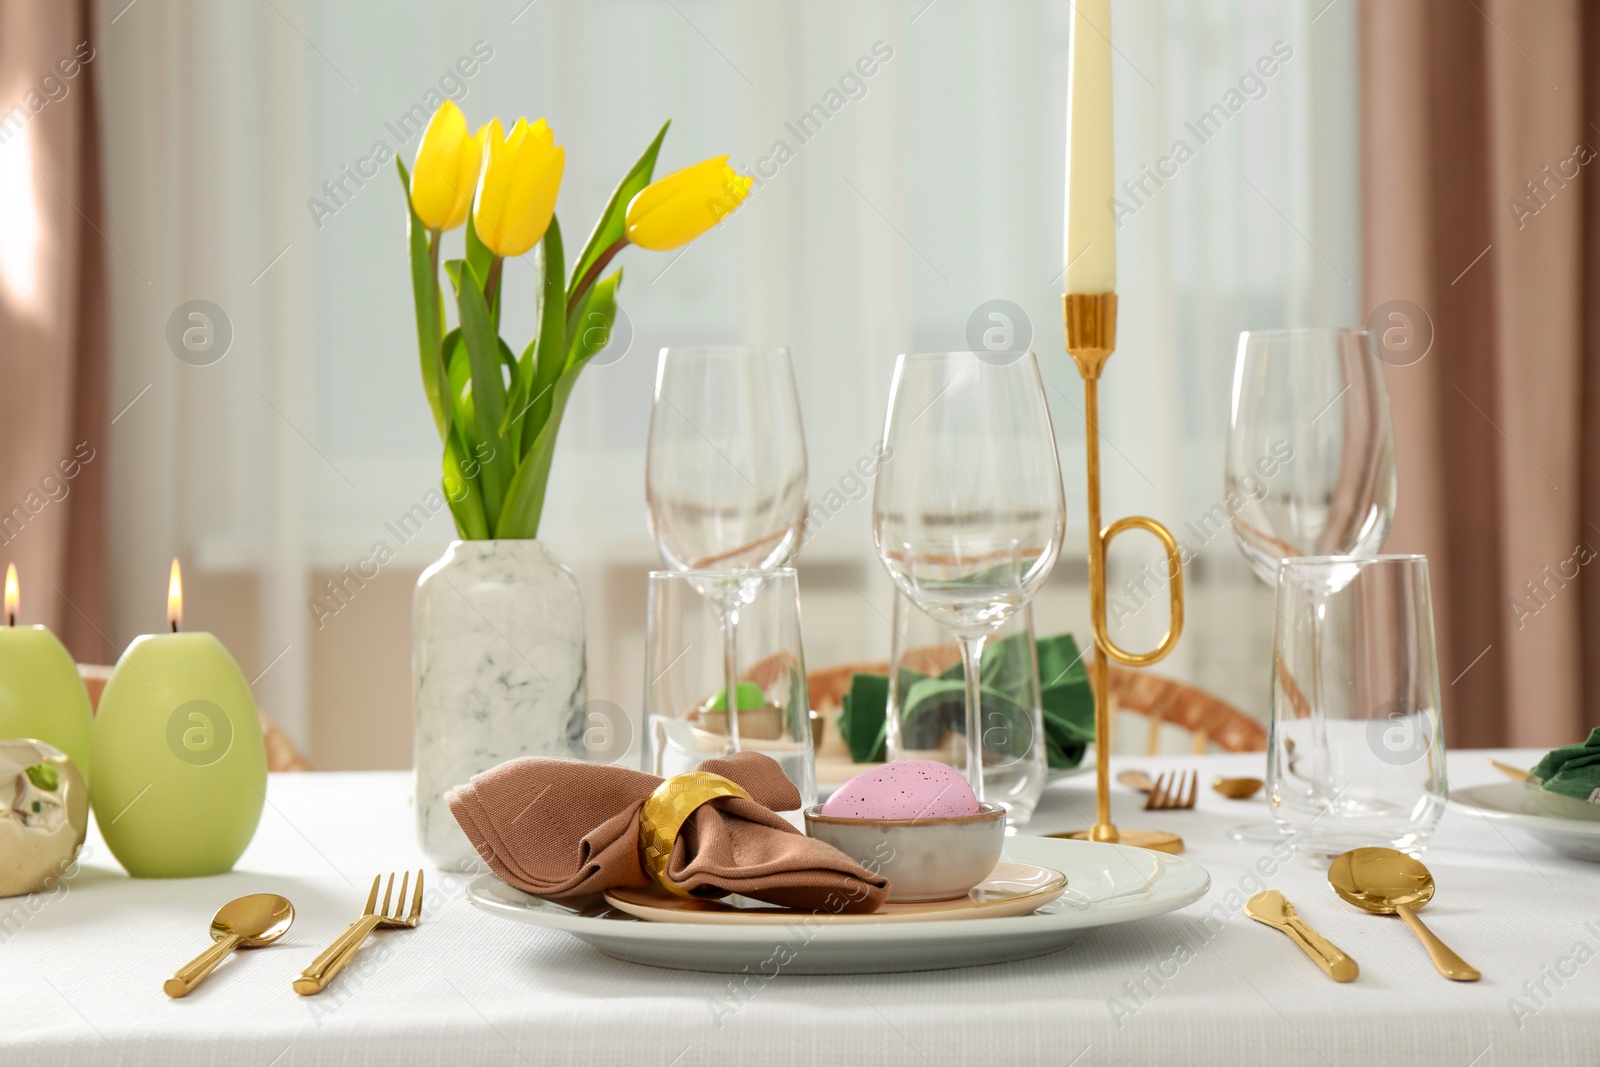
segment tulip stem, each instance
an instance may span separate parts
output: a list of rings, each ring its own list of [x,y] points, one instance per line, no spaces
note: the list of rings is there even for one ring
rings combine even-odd
[[[625,247],[630,243],[625,236],[620,238],[597,257],[595,261],[580,279],[568,301],[566,315],[569,320],[576,310],[585,292],[590,288],[612,259]]]
[[[447,366],[447,354],[441,350],[441,337],[443,327],[442,318],[434,323],[434,336],[432,340],[433,362],[437,379],[439,429],[442,439],[447,445],[453,422],[453,400],[451,396]],[[442,291],[438,276],[443,231],[433,229],[428,232],[429,276],[432,302],[436,308],[442,303]]]
[[[491,262],[484,289],[484,294],[486,306],[493,311],[502,273],[504,261],[503,257],[495,256]]]

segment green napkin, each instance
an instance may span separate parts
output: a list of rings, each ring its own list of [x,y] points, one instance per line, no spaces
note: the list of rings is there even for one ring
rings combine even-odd
[[[1093,697],[1076,643],[1069,633],[1040,640],[1037,645],[1047,761],[1052,770],[1077,767],[1094,735]],[[934,748],[949,731],[965,729],[965,688],[963,664],[958,663],[937,677],[901,668],[900,689],[904,694],[901,730],[907,748]],[[843,699],[839,727],[855,762],[876,762],[886,758],[886,713],[888,677],[874,674],[855,674]],[[1026,686],[1028,667],[1024,658],[1015,654],[1024,633],[987,643],[980,664],[980,685],[983,704],[1008,716],[1022,716],[1019,697]]]
[[[885,710],[887,702],[888,678],[884,675],[858,673],[852,675],[850,688],[842,698],[838,727],[855,762],[879,762],[886,759],[886,731]]]
[[[1082,656],[1071,634],[1062,634],[1038,641],[1037,652],[1048,763],[1051,769],[1069,769],[1081,764],[1087,746],[1095,737],[1095,716],[1094,697]]]
[[[1594,728],[1585,742],[1559,747],[1547,754],[1532,770],[1532,774],[1546,790],[1591,803],[1600,803],[1600,728]]]

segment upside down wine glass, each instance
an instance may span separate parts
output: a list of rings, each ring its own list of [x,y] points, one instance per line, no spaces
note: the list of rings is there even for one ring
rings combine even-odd
[[[1276,588],[1283,559],[1307,556],[1364,556],[1380,551],[1393,522],[1397,494],[1393,432],[1383,371],[1371,332],[1352,328],[1308,328],[1241,333],[1233,383],[1226,467],[1226,494],[1236,543],[1258,577]],[[1236,827],[1227,833],[1236,840],[1275,841],[1286,834],[1281,824],[1262,823]],[[1310,639],[1320,642],[1320,614],[1312,613]],[[1276,654],[1273,675],[1281,681],[1286,667]],[[1307,680],[1320,690],[1320,674]]]
[[[764,575],[787,565],[797,552],[808,510],[807,464],[797,391],[788,350],[773,346],[666,347],[660,353],[648,437],[646,489],[649,527],[667,568],[704,576],[694,582],[699,593],[715,606],[721,621],[725,689],[720,694],[733,708],[721,718],[729,752],[739,751],[741,717],[737,635],[740,611],[759,595]]]
[[[883,439],[886,461],[877,475],[873,511],[874,540],[881,561],[898,588],[910,601],[957,637],[963,655],[966,696],[966,776],[980,802],[983,798],[983,723],[980,662],[985,640],[1029,602],[1047,578],[1060,551],[1065,525],[1064,498],[1053,428],[1035,355],[954,352],[900,356],[896,364]]]

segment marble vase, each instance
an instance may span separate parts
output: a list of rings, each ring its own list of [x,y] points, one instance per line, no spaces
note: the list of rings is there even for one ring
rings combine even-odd
[[[483,865],[455,821],[442,794],[508,759],[527,756],[580,758],[584,755],[585,659],[583,610],[576,576],[535,539],[456,541],[419,578],[413,601],[413,655],[416,817],[425,855],[444,870],[477,870]]]

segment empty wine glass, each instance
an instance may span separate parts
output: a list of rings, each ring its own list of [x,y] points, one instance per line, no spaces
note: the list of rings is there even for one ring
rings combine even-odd
[[[1305,328],[1241,333],[1233,383],[1226,465],[1225,498],[1236,543],[1255,573],[1265,582],[1276,584],[1280,562],[1287,557],[1366,555],[1380,551],[1392,524],[1396,502],[1394,440],[1383,370],[1370,331],[1351,328]],[[1237,827],[1227,832],[1235,840],[1272,841],[1284,834],[1279,825],[1264,823]]]
[[[966,698],[966,777],[980,800],[983,796],[980,663],[984,640],[1030,601],[1046,579],[1059,553],[1065,526],[1064,499],[1053,429],[1035,355],[954,352],[900,356],[896,365],[883,438],[885,460],[876,478],[873,515],[874,539],[878,554],[895,584],[912,603],[955,635],[963,651]]]
[[[660,352],[648,437],[646,489],[649,529],[667,566],[675,571],[708,572],[700,589],[721,611],[726,686],[729,693],[737,693],[737,630],[739,607],[754,598],[760,573],[787,565],[798,549],[809,507],[805,445],[792,366],[787,348],[749,346],[667,347]],[[740,751],[739,715],[729,719],[728,751]]]
[[[1315,555],[1366,555],[1380,550],[1392,524],[1396,500],[1394,441],[1383,369],[1370,332],[1344,327],[1242,332],[1235,366],[1226,465],[1227,508],[1238,546],[1260,579],[1275,584],[1279,564],[1285,557]]]

